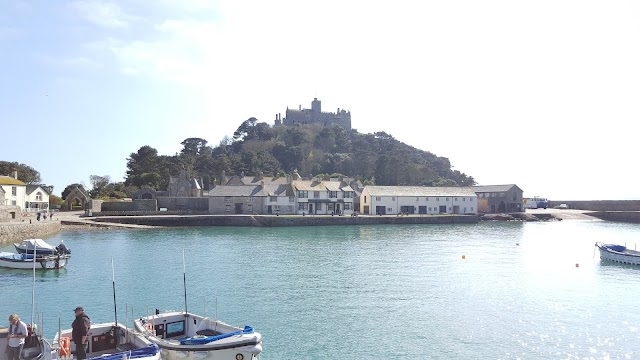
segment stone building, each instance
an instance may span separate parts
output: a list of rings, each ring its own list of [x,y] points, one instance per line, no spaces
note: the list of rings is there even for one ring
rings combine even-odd
[[[91,203],[91,199],[89,195],[85,191],[78,187],[76,187],[70,191],[70,192],[65,198],[64,209],[68,211],[77,210],[87,210],[92,208]]]
[[[432,187],[410,186],[366,186],[362,192],[360,202],[360,213],[367,215],[395,215],[400,213],[407,214],[476,214],[478,210],[477,197],[476,193],[470,187]]]
[[[501,213],[522,212],[524,211],[523,200],[523,190],[514,184],[507,184],[503,185],[494,185],[478,186],[468,187],[475,191],[478,197],[478,211],[481,213]]]
[[[354,209],[354,191],[344,179],[335,179],[325,180],[317,178],[312,180],[297,180],[292,182],[292,186],[296,193],[296,198],[298,214],[342,214],[349,215],[353,213]]]
[[[337,125],[350,130],[351,128],[351,116],[350,111],[338,108],[335,113],[329,112],[323,112],[321,109],[321,101],[316,98],[314,98],[311,105],[311,109],[304,109],[300,105],[298,110],[286,108],[285,118],[281,118],[281,114],[276,114],[275,125],[284,125],[291,126],[297,124],[317,124],[325,126]]]
[[[21,208],[16,205],[4,205],[0,204],[0,222],[2,222],[21,221],[22,217],[21,216]]]

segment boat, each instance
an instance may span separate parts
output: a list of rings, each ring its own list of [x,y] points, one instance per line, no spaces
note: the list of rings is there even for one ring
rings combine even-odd
[[[22,269],[31,270],[34,266],[34,255],[22,253],[19,254],[6,252],[0,252],[0,267],[14,269]],[[40,255],[42,256],[35,255],[35,269],[39,270],[62,269],[68,262],[71,255]]]
[[[53,246],[41,239],[25,239],[20,244],[14,243],[14,247],[18,253],[25,253],[32,254],[35,246],[36,255],[52,255],[59,254],[70,255],[71,252],[62,241],[58,246]]]
[[[163,359],[170,360],[180,359],[184,357],[192,357],[196,354],[198,359],[216,360],[221,359],[258,359],[262,349],[262,337],[260,333],[256,332],[249,325],[242,328],[232,326],[220,321],[186,312],[170,312],[160,313],[154,315],[133,320],[135,329],[146,335],[148,339],[159,346],[163,353]]]
[[[626,246],[614,244],[605,244],[598,241],[595,245],[599,250],[601,259],[616,262],[627,264],[640,265],[640,251],[632,250],[628,249]]]
[[[102,323],[98,324],[92,324],[88,334],[88,340],[87,359],[114,360],[132,359],[147,360],[160,360],[160,350],[157,345],[149,341],[143,336],[118,323]],[[51,359],[57,359],[61,360],[74,358],[76,345],[71,342],[72,328],[58,332],[54,338],[51,354]]]

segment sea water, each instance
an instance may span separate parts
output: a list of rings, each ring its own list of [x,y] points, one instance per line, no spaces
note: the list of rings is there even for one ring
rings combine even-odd
[[[131,323],[131,307],[136,317],[156,311],[185,309],[183,277],[185,273],[188,311],[218,318],[235,326],[251,325],[264,336],[262,359],[397,359],[462,358],[467,359],[640,358],[640,267],[601,263],[593,245],[597,241],[625,244],[631,248],[640,240],[640,226],[599,221],[565,221],[544,223],[488,222],[472,225],[436,225],[251,228],[202,227],[144,230],[64,231],[46,240],[56,246],[62,239],[73,252],[67,269],[36,272],[36,312],[43,314],[43,330],[49,339],[57,332],[59,318],[62,328],[70,328],[75,306],[84,306],[93,323],[114,321],[113,283],[117,291],[117,321]],[[15,311],[28,323],[31,317],[32,272],[0,269],[0,314],[6,318]],[[0,250],[11,251],[11,245],[4,245]]]

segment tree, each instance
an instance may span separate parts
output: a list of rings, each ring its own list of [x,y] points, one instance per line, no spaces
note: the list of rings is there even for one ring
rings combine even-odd
[[[14,176],[14,171],[17,171],[18,179],[19,180],[27,184],[40,184],[41,180],[40,173],[32,167],[27,165],[16,162],[0,161],[0,175]]]
[[[92,188],[89,193],[92,198],[99,198],[105,196],[105,188],[110,184],[111,180],[110,176],[106,175],[102,176],[95,175],[91,175],[89,177]]]
[[[56,207],[60,206],[64,204],[64,200],[62,198],[52,194],[50,195],[49,196],[49,204],[50,208],[52,207]]]
[[[211,154],[211,148],[207,146],[207,140],[200,138],[188,138],[181,142],[181,145],[183,145],[183,149],[180,151],[184,155],[192,155],[196,156],[206,154]]]
[[[240,141],[244,140],[244,138],[252,133],[256,124],[257,120],[255,117],[251,117],[243,122],[237,129],[234,133],[233,136],[234,141]]]

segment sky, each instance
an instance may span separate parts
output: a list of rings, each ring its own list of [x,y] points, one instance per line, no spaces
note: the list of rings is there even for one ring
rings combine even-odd
[[[22,162],[40,171],[43,182],[52,185],[58,196],[67,184],[88,181],[90,175],[109,175],[115,181],[124,180],[127,157],[145,144],[154,147],[162,154],[175,155],[186,137],[201,137],[215,145],[251,116],[272,124],[276,113],[284,113],[287,107],[309,108],[314,97],[321,99],[323,110],[350,109],[353,127],[364,133],[384,131],[413,146],[449,158],[454,168],[474,177],[480,185],[515,183],[529,196],[542,196],[558,200],[601,199],[639,199],[636,132],[640,111],[640,1],[494,1],[459,0],[455,1],[315,1],[99,0],[49,1],[0,0],[0,160]]]

